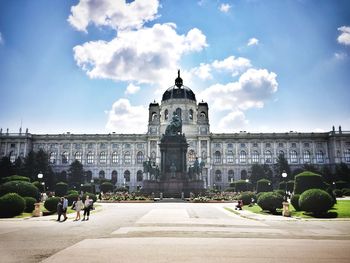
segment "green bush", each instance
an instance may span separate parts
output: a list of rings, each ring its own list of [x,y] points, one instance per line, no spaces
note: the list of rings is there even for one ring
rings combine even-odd
[[[37,189],[41,192],[44,192],[44,185],[42,184],[38,181],[34,181],[33,183],[32,181],[32,185],[33,185],[37,188],[39,188]]]
[[[336,198],[337,197],[342,197],[343,195],[343,191],[339,189],[335,189],[333,192]]]
[[[73,201],[77,201],[77,199],[79,195],[79,194],[74,193],[67,196],[68,201],[68,205],[71,206],[73,202]]]
[[[113,184],[109,182],[103,182],[100,186],[100,191],[105,193],[108,192],[113,192],[113,188],[114,188]]]
[[[9,193],[7,194],[6,194],[0,198],[0,217],[13,217],[19,215],[24,211],[25,205],[25,201],[21,196],[16,193]]]
[[[326,191],[319,189],[309,189],[301,194],[299,200],[299,204],[300,208],[302,211],[311,212],[316,215],[323,214],[333,207],[334,203],[333,199],[332,198]]]
[[[275,213],[277,208],[282,208],[283,204],[283,196],[275,192],[263,192],[259,197],[257,203],[262,209],[263,210],[267,210],[271,212],[271,213]]]
[[[84,193],[88,192],[92,193],[90,192],[94,192],[93,189],[93,185],[89,184],[84,184],[81,188],[81,189]]]
[[[70,190],[67,192],[67,196],[68,195],[74,194],[79,195],[79,192],[75,190]]]
[[[293,192],[294,188],[294,180],[291,180],[287,182],[287,187],[287,191],[292,192]],[[279,185],[279,190],[281,190],[285,191],[286,187],[285,184],[286,184],[283,180],[283,182],[280,182]]]
[[[264,192],[270,192],[274,189],[273,188],[271,183],[272,182],[266,179],[262,179],[257,181],[257,187],[256,189],[257,193]]]
[[[254,200],[256,200],[256,196],[253,192],[245,191],[247,192],[243,192],[239,195],[238,199],[243,201],[243,205],[249,205],[251,202],[253,197]]]
[[[30,182],[30,178],[23,176],[15,175],[11,175],[13,176],[10,176],[2,178],[2,183],[5,183],[11,181],[21,181]]]
[[[297,194],[301,194],[305,191],[311,189],[325,189],[326,187],[325,182],[324,184],[322,176],[311,172],[306,171],[296,176],[295,178],[294,193]]]
[[[25,203],[25,207],[24,211],[28,213],[32,213],[35,207],[35,203],[37,203],[37,200],[31,197],[24,197]]]
[[[67,194],[68,189],[68,185],[67,184],[63,182],[60,182],[56,184],[55,191],[55,195],[58,196],[62,197]]]
[[[341,189],[339,190],[346,188],[350,187],[349,186],[349,183],[345,181],[343,181],[339,180],[341,181],[336,181],[335,184],[336,189]]]
[[[273,192],[280,194],[282,196],[286,195],[285,194],[285,192],[286,191],[282,190],[278,189],[280,190],[274,190]]]
[[[223,191],[228,192],[235,192],[235,189],[231,187],[227,188]]]
[[[236,192],[243,192],[251,190],[251,183],[249,182],[244,181],[246,180],[239,180],[234,182]]]
[[[1,185],[0,186],[0,196],[4,195],[8,193],[16,193],[23,197],[27,196],[32,197],[37,199],[39,196],[39,192],[37,188],[35,186],[28,182],[24,181],[10,181]]]
[[[115,189],[115,192],[128,192],[128,189],[125,187],[119,187]]]
[[[48,211],[53,212],[57,212],[57,205],[60,200],[60,197],[51,197],[49,198],[45,201],[44,206]]]
[[[300,211],[299,201],[300,197],[300,195],[299,194],[296,194],[292,195],[291,199],[291,203],[296,211]]]
[[[350,196],[350,188],[343,188],[342,190],[342,194],[345,196]]]
[[[87,194],[90,198],[91,200],[92,198],[94,203],[95,202],[97,201],[97,198],[95,194],[89,193],[85,193],[82,198],[83,203],[84,202],[86,198]]]

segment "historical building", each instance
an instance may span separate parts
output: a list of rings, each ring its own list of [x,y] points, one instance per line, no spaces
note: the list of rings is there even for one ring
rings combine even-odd
[[[188,145],[187,162],[191,166],[197,157],[206,164],[202,173],[208,187],[216,186],[223,189],[227,187],[231,181],[249,177],[251,165],[255,163],[262,164],[274,164],[279,154],[284,154],[292,169],[305,164],[324,165],[334,166],[339,163],[343,162],[350,165],[350,132],[343,132],[341,128],[324,133],[300,133],[296,132],[280,133],[251,133],[247,132],[215,134],[210,132],[209,115],[209,108],[207,102],[197,102],[195,95],[192,90],[184,85],[179,72],[174,85],[167,89],[164,93],[160,104],[155,102],[149,104],[148,132],[144,134],[73,134],[69,133],[61,134],[32,134],[27,132],[11,133],[0,130],[0,158],[8,155],[13,163],[18,156],[24,157],[32,150],[37,151],[41,149],[47,152],[54,171],[60,173],[67,173],[70,163],[76,159],[82,163],[86,172],[86,182],[98,177],[111,179],[115,178],[118,186],[126,186],[133,190],[142,186],[144,176],[143,171],[143,162],[149,158],[157,165],[161,161],[159,145],[162,135],[170,121],[174,112],[182,119],[182,132],[185,133]]]

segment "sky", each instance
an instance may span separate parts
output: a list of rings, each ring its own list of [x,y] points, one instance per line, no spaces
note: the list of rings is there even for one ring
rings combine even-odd
[[[69,132],[78,134],[111,133],[143,133],[147,131],[148,103],[155,101],[160,103],[163,92],[173,84],[179,68],[185,85],[195,92],[197,101],[206,101],[209,105],[210,130],[215,133],[244,132],[328,132],[335,126],[350,132],[350,0],[234,0],[230,1],[212,0],[138,0],[134,1],[116,0],[35,0],[0,0],[0,126],[4,131],[17,132],[22,125],[23,132],[27,127],[31,133],[52,134]]]

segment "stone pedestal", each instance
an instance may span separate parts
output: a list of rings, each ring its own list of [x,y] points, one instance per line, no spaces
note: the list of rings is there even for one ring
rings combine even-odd
[[[283,202],[283,208],[282,215],[286,217],[290,217],[291,215],[289,208],[289,203],[287,202]]]
[[[33,212],[33,217],[40,217],[42,214],[40,208],[40,203],[35,203],[34,206],[35,204],[35,208]]]

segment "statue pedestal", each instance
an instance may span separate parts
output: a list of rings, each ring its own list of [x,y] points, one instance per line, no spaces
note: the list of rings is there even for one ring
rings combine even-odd
[[[282,215],[286,217],[290,217],[291,215],[289,208],[289,203],[287,202],[283,202],[283,208]]]
[[[35,204],[35,208],[33,212],[33,217],[40,217],[42,214],[40,208],[40,203],[35,203],[34,206]]]

